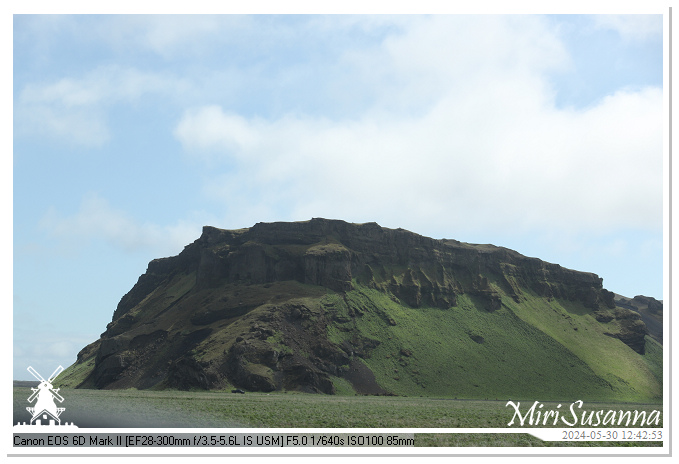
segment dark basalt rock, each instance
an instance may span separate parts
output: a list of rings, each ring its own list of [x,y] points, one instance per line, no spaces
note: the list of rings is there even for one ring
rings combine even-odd
[[[209,287],[226,281],[256,284],[293,280],[303,283],[322,286],[338,292],[351,290],[354,277],[377,288],[387,290],[412,307],[426,305],[444,308],[454,306],[458,294],[475,293],[487,300],[489,310],[497,309],[497,299],[484,274],[492,273],[503,276],[505,291],[520,299],[521,288],[529,288],[541,295],[578,301],[591,308],[601,304],[614,308],[613,294],[602,288],[602,280],[594,274],[574,271],[533,258],[528,258],[508,249],[491,245],[472,245],[451,240],[435,240],[400,229],[385,229],[373,223],[351,224],[341,221],[315,219],[298,223],[259,223],[249,229],[227,231],[205,226],[201,237],[177,256],[152,261],[147,271],[129,293],[123,297],[114,314],[113,321],[121,318],[165,280],[175,273],[196,271],[196,286]],[[383,274],[397,267],[407,267],[404,272],[386,281],[379,281],[370,275],[376,270]]]
[[[650,297],[638,295],[631,299],[626,298],[619,295],[615,295],[615,304],[620,307],[631,310],[640,315],[641,319],[644,323],[649,336],[657,340],[661,345],[663,342],[663,302]]]
[[[193,388],[208,389],[214,386],[216,378],[207,371],[208,363],[202,363],[190,357],[183,357],[171,362],[168,370],[167,381],[167,387],[184,390],[188,390]]]
[[[623,308],[616,308],[614,315],[614,319],[619,323],[621,330],[615,334],[607,333],[605,334],[619,339],[639,354],[645,354],[645,337],[648,333],[646,326],[637,312]]]

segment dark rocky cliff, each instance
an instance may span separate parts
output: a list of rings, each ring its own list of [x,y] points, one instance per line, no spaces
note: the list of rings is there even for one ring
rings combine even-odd
[[[225,230],[205,226],[201,237],[174,257],[152,260],[134,287],[122,298],[101,338],[82,350],[70,372],[80,371],[79,386],[109,388],[164,386],[178,388],[223,388],[230,385],[261,391],[282,389],[334,393],[333,378],[346,378],[358,393],[387,393],[363,361],[384,341],[347,325],[349,320],[367,311],[380,316],[386,327],[396,325],[386,308],[374,302],[355,304],[351,296],[361,289],[369,289],[404,308],[435,308],[454,311],[461,297],[488,313],[501,310],[510,301],[518,305],[535,298],[564,301],[577,305],[607,326],[607,335],[620,339],[637,353],[644,354],[646,327],[637,312],[615,305],[614,294],[602,288],[602,279],[594,274],[571,270],[492,245],[474,245],[451,240],[435,240],[401,229],[386,229],[374,223],[353,224],[335,220],[315,219],[305,222],[283,223],[259,223],[249,229]]]
[[[123,297],[114,314],[113,324],[136,305],[170,275],[180,272],[196,272],[196,286],[202,288],[219,285],[224,282],[259,284],[293,280],[302,283],[321,286],[340,292],[353,289],[353,279],[372,287],[390,291],[410,306],[432,305],[442,307],[455,306],[456,294],[471,293],[484,297],[490,310],[499,306],[499,298],[484,276],[490,274],[500,276],[503,290],[519,301],[522,288],[528,288],[543,296],[564,298],[580,302],[593,310],[602,305],[614,309],[614,294],[602,288],[602,279],[594,274],[571,270],[533,258],[528,258],[508,249],[491,245],[473,245],[452,240],[437,240],[421,236],[405,230],[383,228],[375,223],[357,224],[319,219],[306,222],[288,223],[259,223],[249,229],[232,231],[206,226],[200,238],[175,257],[153,260],[132,290]]]

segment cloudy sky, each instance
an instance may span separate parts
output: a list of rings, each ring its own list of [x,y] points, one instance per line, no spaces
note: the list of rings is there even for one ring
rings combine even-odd
[[[104,331],[118,302],[154,258],[175,255],[200,235],[202,225],[239,229],[260,222],[305,220],[322,217],[400,227],[428,236],[504,246],[573,269],[597,273],[609,290],[631,297],[640,294],[663,298],[663,15],[431,16],[65,16],[18,15],[13,18],[13,318],[14,378],[28,378],[27,365],[52,373],[56,364],[71,365],[78,351]]]

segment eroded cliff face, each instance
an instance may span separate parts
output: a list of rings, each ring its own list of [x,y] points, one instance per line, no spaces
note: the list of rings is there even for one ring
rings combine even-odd
[[[260,223],[249,229],[233,231],[204,227],[202,236],[176,257],[154,260],[135,286],[121,301],[114,314],[113,324],[135,306],[171,274],[196,272],[196,288],[209,288],[225,283],[256,284],[291,281],[324,287],[339,292],[353,289],[353,280],[377,289],[388,291],[412,307],[427,305],[447,308],[455,305],[455,295],[471,293],[483,297],[488,309],[499,308],[499,294],[489,284],[489,275],[498,277],[498,286],[517,301],[521,300],[522,289],[529,289],[543,296],[577,301],[594,310],[601,305],[614,309],[614,294],[602,288],[602,279],[594,274],[574,271],[533,258],[528,258],[508,249],[489,245],[472,245],[451,240],[435,240],[400,229],[394,230],[383,228],[374,223],[360,224],[317,219],[299,223]]]
[[[625,309],[615,306],[614,294],[602,288],[602,279],[594,274],[574,271],[500,247],[431,239],[402,229],[386,229],[374,223],[354,224],[334,220],[314,219],[305,222],[283,223],[259,223],[249,229],[231,230],[204,227],[201,237],[175,257],[152,260],[134,287],[122,298],[101,338],[81,351],[76,364],[87,374],[78,384],[83,387],[112,388],[165,386],[175,388],[225,388],[232,385],[254,391],[293,390],[327,393],[335,393],[334,378],[346,379],[358,393],[388,394],[364,362],[384,340],[360,330],[350,322],[366,312],[377,315],[387,328],[397,324],[384,306],[371,301],[358,304],[352,296],[359,289],[368,289],[413,312],[425,307],[455,312],[460,297],[486,312],[500,311],[508,300],[521,305],[526,299],[563,300],[578,305],[607,326],[608,335],[618,338],[639,354],[644,352],[645,324]]]

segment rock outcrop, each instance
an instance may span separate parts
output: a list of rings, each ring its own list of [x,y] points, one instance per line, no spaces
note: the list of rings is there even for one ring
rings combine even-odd
[[[643,322],[648,334],[662,345],[663,342],[663,302],[654,298],[641,295],[638,295],[631,299],[619,295],[615,295],[615,302],[617,306],[630,310],[638,314]]]

